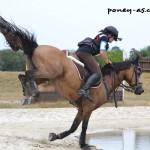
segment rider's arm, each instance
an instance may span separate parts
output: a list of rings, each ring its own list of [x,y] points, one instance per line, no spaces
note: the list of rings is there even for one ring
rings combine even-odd
[[[101,59],[102,57],[103,62],[107,64],[110,63],[110,62],[107,56],[107,52],[103,50],[101,50],[100,53]]]
[[[102,36],[104,37],[101,37],[100,45],[99,49],[100,47],[100,55],[104,63],[109,64],[107,63],[111,63],[110,62],[107,56],[108,43],[107,40],[108,40],[106,36]]]

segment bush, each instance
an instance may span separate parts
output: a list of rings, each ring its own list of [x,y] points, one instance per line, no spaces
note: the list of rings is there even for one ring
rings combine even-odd
[[[1,50],[0,53],[0,70],[3,71],[25,71],[26,62],[26,58],[25,57],[21,51],[15,53],[15,52],[9,49],[5,50]]]
[[[123,61],[123,52],[119,49],[115,49],[113,48],[107,52],[107,55],[110,61],[113,62],[118,62]],[[100,56],[97,56],[95,57],[98,63],[102,66],[105,64],[102,60]]]

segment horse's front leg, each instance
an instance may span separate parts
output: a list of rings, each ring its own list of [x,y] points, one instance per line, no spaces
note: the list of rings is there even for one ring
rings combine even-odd
[[[23,90],[23,94],[26,98],[25,99],[21,101],[21,105],[23,105],[30,104],[35,102],[35,98],[39,95],[39,92],[36,84],[34,80],[33,79],[33,75],[34,69],[33,71],[31,70],[27,71],[26,70],[26,75],[21,75],[23,74],[18,75],[18,77],[21,83]]]
[[[74,120],[70,129],[59,134],[51,133],[49,135],[49,140],[52,141],[56,140],[57,139],[62,139],[74,132],[75,132],[82,120],[83,113],[82,110],[78,110],[77,114]]]
[[[36,72],[39,72],[35,69],[33,70],[29,70],[25,72],[26,76],[28,80],[31,94],[31,96],[36,97],[40,94],[39,93],[37,85],[35,81],[34,80]]]
[[[30,92],[29,88],[27,86],[27,79],[25,75],[20,74],[18,75],[18,79],[19,79],[22,86],[23,91],[23,95],[26,97],[29,97],[31,95]]]
[[[22,100],[21,101],[21,105],[24,105],[33,103],[34,99],[34,97],[32,95],[30,88],[29,83],[25,75],[20,74],[19,76],[18,74],[18,77],[22,86],[23,92],[23,94],[26,98]]]
[[[91,147],[87,144],[86,144],[85,140],[86,142],[86,133],[88,125],[89,119],[91,115],[92,111],[87,111],[89,112],[83,112],[83,116],[82,127],[82,131],[81,132],[79,141],[80,147],[84,149],[84,148],[87,149]]]

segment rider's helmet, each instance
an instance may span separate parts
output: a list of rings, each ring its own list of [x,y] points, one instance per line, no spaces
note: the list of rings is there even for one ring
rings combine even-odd
[[[120,40],[122,39],[118,38],[118,30],[113,26],[108,26],[104,29],[104,33],[108,34],[112,34],[110,35],[114,36],[114,40],[117,41],[119,39]]]

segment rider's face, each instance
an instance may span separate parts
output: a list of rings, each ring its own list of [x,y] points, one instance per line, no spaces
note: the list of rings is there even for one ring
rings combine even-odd
[[[114,37],[110,34],[108,34],[108,40],[109,38],[108,42],[111,43],[114,41]]]
[[[110,37],[108,42],[111,43],[114,41],[114,37],[112,36]]]

